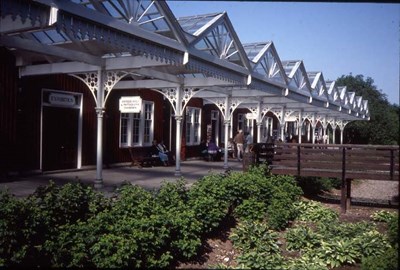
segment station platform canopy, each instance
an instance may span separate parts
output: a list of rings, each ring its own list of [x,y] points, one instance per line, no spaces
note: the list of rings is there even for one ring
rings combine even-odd
[[[241,42],[226,12],[176,18],[166,1],[111,0],[1,0],[0,19],[0,46],[7,47],[15,53],[21,76],[28,76],[63,73],[85,80],[93,94],[98,106],[106,106],[107,98],[111,91],[122,89],[156,89],[168,97],[171,102],[186,104],[191,97],[198,97],[215,104],[221,109],[225,117],[229,117],[228,112],[243,107],[264,114],[268,111],[277,112],[283,108],[293,114],[300,111],[304,117],[327,115],[337,121],[369,120],[368,102],[344,86],[339,86],[333,81],[325,81],[322,71],[307,71],[302,60],[281,60],[272,40],[248,44]],[[96,87],[91,87],[87,78],[89,74],[100,70],[105,71],[108,77],[103,100],[99,100]],[[177,99],[170,94],[175,87],[184,88],[184,94]],[[230,99],[229,105],[223,100]]]

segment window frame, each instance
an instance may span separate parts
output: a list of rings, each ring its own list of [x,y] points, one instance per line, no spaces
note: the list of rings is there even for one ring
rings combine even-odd
[[[119,138],[119,142],[120,148],[139,147],[151,146],[154,136],[154,119],[155,103],[152,101],[143,100],[142,104],[141,113],[120,113],[120,121]],[[146,122],[150,124],[146,128]],[[123,140],[124,137],[127,140]]]
[[[200,144],[201,128],[201,108],[187,106],[189,107],[186,107],[186,135],[185,142],[186,140],[186,145],[196,145]]]

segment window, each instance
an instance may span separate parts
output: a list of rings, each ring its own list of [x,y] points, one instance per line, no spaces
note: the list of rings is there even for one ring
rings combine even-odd
[[[186,141],[187,145],[192,145],[201,143],[200,142],[200,115],[201,111],[200,108],[188,107],[187,106],[186,113]]]
[[[245,122],[245,115],[241,113],[238,113],[238,130],[241,130],[246,131]]]
[[[219,115],[219,111],[215,110],[212,110],[211,113],[211,126],[212,128],[211,133],[211,137],[218,146],[219,144],[219,126],[220,128],[219,119],[220,119]]]
[[[268,117],[266,116],[263,121],[264,121],[263,125],[262,126],[261,134],[262,138],[266,138],[270,136],[272,136],[273,128],[273,119],[272,117]]]
[[[149,101],[143,101],[142,105],[142,109],[140,113],[121,113],[120,124],[120,147],[139,146],[149,146],[153,140],[154,114],[154,103]]]
[[[248,119],[246,116],[246,114],[240,113],[238,113],[238,130],[243,130],[243,132],[248,132],[253,135],[253,119]]]

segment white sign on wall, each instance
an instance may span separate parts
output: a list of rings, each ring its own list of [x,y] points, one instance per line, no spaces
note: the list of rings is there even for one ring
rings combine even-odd
[[[119,108],[120,112],[125,113],[138,113],[141,111],[142,105],[142,101],[141,97],[137,96],[129,96],[125,97],[121,97],[119,101]]]
[[[256,119],[256,116],[252,113],[246,113],[246,119],[252,120]]]

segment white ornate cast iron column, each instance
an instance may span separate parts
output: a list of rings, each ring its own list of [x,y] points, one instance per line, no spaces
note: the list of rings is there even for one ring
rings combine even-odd
[[[95,109],[97,117],[97,126],[96,161],[96,177],[94,183],[94,187],[98,189],[103,187],[103,179],[102,175],[103,163],[103,116],[105,111],[105,107],[106,101],[112,89],[115,85],[122,77],[126,75],[126,72],[111,71],[107,71],[100,69],[96,72],[91,72],[79,74],[69,74],[72,76],[82,81],[88,87],[92,94],[94,98],[96,105]]]

